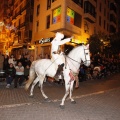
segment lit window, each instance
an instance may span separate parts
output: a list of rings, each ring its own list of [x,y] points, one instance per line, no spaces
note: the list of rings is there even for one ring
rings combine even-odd
[[[47,29],[50,28],[50,15],[47,16],[47,20],[46,27]]]
[[[53,24],[55,24],[61,21],[61,7],[58,8],[54,10],[53,11]]]
[[[67,8],[67,19],[66,17],[67,22],[76,26],[80,28],[81,28],[81,24],[82,16],[76,12],[69,8]]]
[[[39,21],[36,21],[36,32],[38,32],[39,28]]]
[[[40,5],[41,4],[37,5],[37,14],[36,15],[38,16],[40,12]]]
[[[47,0],[47,10],[51,8],[51,0]]]

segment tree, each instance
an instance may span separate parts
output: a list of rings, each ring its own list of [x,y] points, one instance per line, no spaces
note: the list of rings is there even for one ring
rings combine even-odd
[[[91,35],[88,42],[90,45],[90,52],[93,54],[95,54],[99,52],[99,53],[102,52],[103,43],[100,39],[98,35],[99,34],[93,34],[95,35]]]
[[[120,53],[120,33],[116,33],[110,36],[110,43],[111,47],[110,47],[113,54],[117,54]]]

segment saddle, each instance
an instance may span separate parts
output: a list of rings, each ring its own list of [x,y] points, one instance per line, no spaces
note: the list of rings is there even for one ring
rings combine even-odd
[[[54,51],[53,54],[60,54],[60,52],[58,51]]]
[[[60,54],[62,51],[60,47],[60,45],[57,51],[53,51],[53,54]]]

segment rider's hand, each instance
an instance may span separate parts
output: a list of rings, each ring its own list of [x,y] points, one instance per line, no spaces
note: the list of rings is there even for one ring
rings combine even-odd
[[[70,39],[72,39],[69,41],[73,41],[71,40],[75,37],[73,36],[72,35]]]

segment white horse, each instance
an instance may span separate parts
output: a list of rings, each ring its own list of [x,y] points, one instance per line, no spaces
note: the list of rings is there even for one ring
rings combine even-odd
[[[70,93],[70,99],[72,103],[76,103],[72,97],[73,86],[74,84],[74,80],[71,80],[71,78],[69,74],[71,70],[73,74],[78,74],[79,68],[82,62],[83,62],[84,65],[89,66],[90,64],[90,57],[89,48],[89,44],[87,45],[83,45],[76,47],[72,50],[70,52],[66,57],[66,62],[64,67],[63,72],[65,83],[65,87],[66,91],[64,96],[60,105],[61,108],[64,108],[64,104],[65,100],[69,93]],[[31,64],[30,70],[29,79],[25,86],[26,91],[27,90],[31,84],[32,82],[32,86],[30,92],[30,96],[33,96],[33,90],[35,85],[39,82],[41,91],[42,94],[46,101],[48,98],[45,94],[43,90],[43,83],[45,79],[46,76],[54,77],[56,73],[57,67],[57,65],[49,59],[40,59],[42,60],[33,61],[32,66]],[[37,76],[35,79],[36,74]]]

